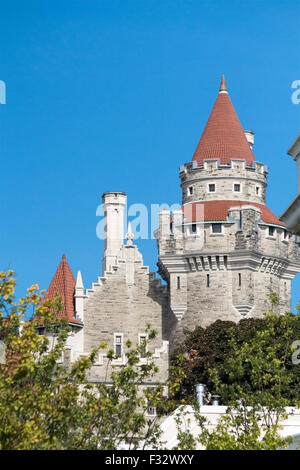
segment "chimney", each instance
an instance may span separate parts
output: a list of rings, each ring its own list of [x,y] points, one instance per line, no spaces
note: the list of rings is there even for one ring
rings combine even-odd
[[[254,143],[254,132],[250,130],[244,130],[244,133],[247,140],[250,146],[251,150],[252,150]]]
[[[123,192],[105,192],[102,197],[102,201],[105,219],[105,231],[104,242],[103,265],[103,276],[106,271],[110,271],[112,266],[117,264],[117,261],[120,255],[120,251],[123,245],[124,239],[124,210],[126,203],[126,194]]]
[[[199,406],[203,406],[204,404],[205,386],[204,384],[196,384],[195,387],[197,397],[197,401],[199,405]]]
[[[220,399],[220,395],[214,394],[216,395],[212,395],[212,400],[211,405],[214,406],[219,406]]]

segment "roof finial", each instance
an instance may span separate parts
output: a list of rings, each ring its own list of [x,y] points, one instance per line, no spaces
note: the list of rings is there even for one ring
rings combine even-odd
[[[77,275],[76,286],[74,287],[79,288],[83,288],[83,283],[82,278],[81,271],[78,271]]]
[[[134,239],[134,234],[132,232],[131,224],[129,221],[128,226],[128,230],[126,235],[127,245],[131,245],[133,244],[132,240]]]
[[[226,85],[225,80],[224,74],[222,74],[221,82],[219,91],[225,93],[223,92],[228,93]]]

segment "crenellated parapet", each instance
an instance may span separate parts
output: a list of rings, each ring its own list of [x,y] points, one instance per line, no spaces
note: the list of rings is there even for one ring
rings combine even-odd
[[[197,161],[194,160],[180,167],[180,176],[182,192],[182,203],[184,204],[195,201],[204,200],[216,200],[233,199],[246,200],[261,203],[265,203],[265,192],[267,185],[267,180],[268,170],[265,164],[254,161],[251,166],[247,165],[245,160],[241,159],[230,159],[228,164],[221,164],[219,159],[204,160],[203,165],[198,165]]]

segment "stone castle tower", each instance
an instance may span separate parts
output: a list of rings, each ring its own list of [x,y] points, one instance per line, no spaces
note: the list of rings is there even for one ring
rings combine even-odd
[[[183,330],[193,330],[197,325],[206,326],[218,319],[238,321],[246,317],[259,317],[270,308],[269,294],[276,291],[279,301],[277,309],[278,314],[290,309],[291,291],[291,280],[300,270],[299,248],[294,237],[288,233],[284,225],[266,206],[267,166],[256,161],[252,151],[254,136],[252,132],[243,130],[229,97],[223,76],[220,90],[191,162],[187,163],[180,168],[182,195],[182,208],[172,213],[164,209],[159,216],[159,227],[155,232],[158,248],[158,271],[167,285],[163,285],[143,263],[143,258],[133,240],[130,224],[124,241],[124,210],[126,203],[126,194],[121,192],[108,192],[103,194],[103,205],[105,216],[105,242],[103,258],[103,273],[89,290],[84,288],[80,271],[76,282],[64,256],[46,295],[48,299],[57,292],[64,297],[64,312],[73,328],[64,360],[71,362],[104,341],[120,355],[115,364],[121,366],[125,360],[125,345],[128,338],[136,345],[144,339],[147,322],[158,331],[158,335],[151,346],[160,371],[156,379],[164,382],[168,376],[169,351],[183,340]],[[91,380],[98,381],[106,380],[106,355],[101,353],[93,369]]]
[[[197,325],[206,326],[217,319],[238,321],[244,317],[259,317],[270,308],[269,295],[275,291],[280,302],[276,310],[279,314],[291,309],[291,280],[300,270],[299,249],[294,237],[286,231],[284,224],[266,207],[267,166],[256,161],[252,149],[254,142],[254,132],[243,130],[230,99],[223,75],[221,86],[215,103],[191,162],[187,163],[180,168],[180,176],[182,192],[182,210],[174,212],[172,218],[167,210],[160,213],[160,226],[156,233],[159,255],[158,267],[162,278],[168,282],[170,294],[170,306],[178,321],[172,340],[176,343],[181,340],[183,329],[193,330]]]

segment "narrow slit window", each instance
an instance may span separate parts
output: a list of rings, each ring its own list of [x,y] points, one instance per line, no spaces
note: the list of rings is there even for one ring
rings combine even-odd
[[[115,351],[116,355],[120,356],[121,358],[122,354],[122,335],[116,335],[115,338]]]
[[[241,273],[239,273],[238,276],[238,284],[240,288],[241,286]]]
[[[210,277],[208,273],[207,276],[207,287],[210,287]]]
[[[146,358],[146,335],[140,335],[139,338],[140,355],[141,358]]]
[[[180,276],[178,276],[177,279],[177,289],[180,289]]]
[[[193,187],[191,187],[193,186],[189,187],[189,195],[192,195],[193,193]]]

